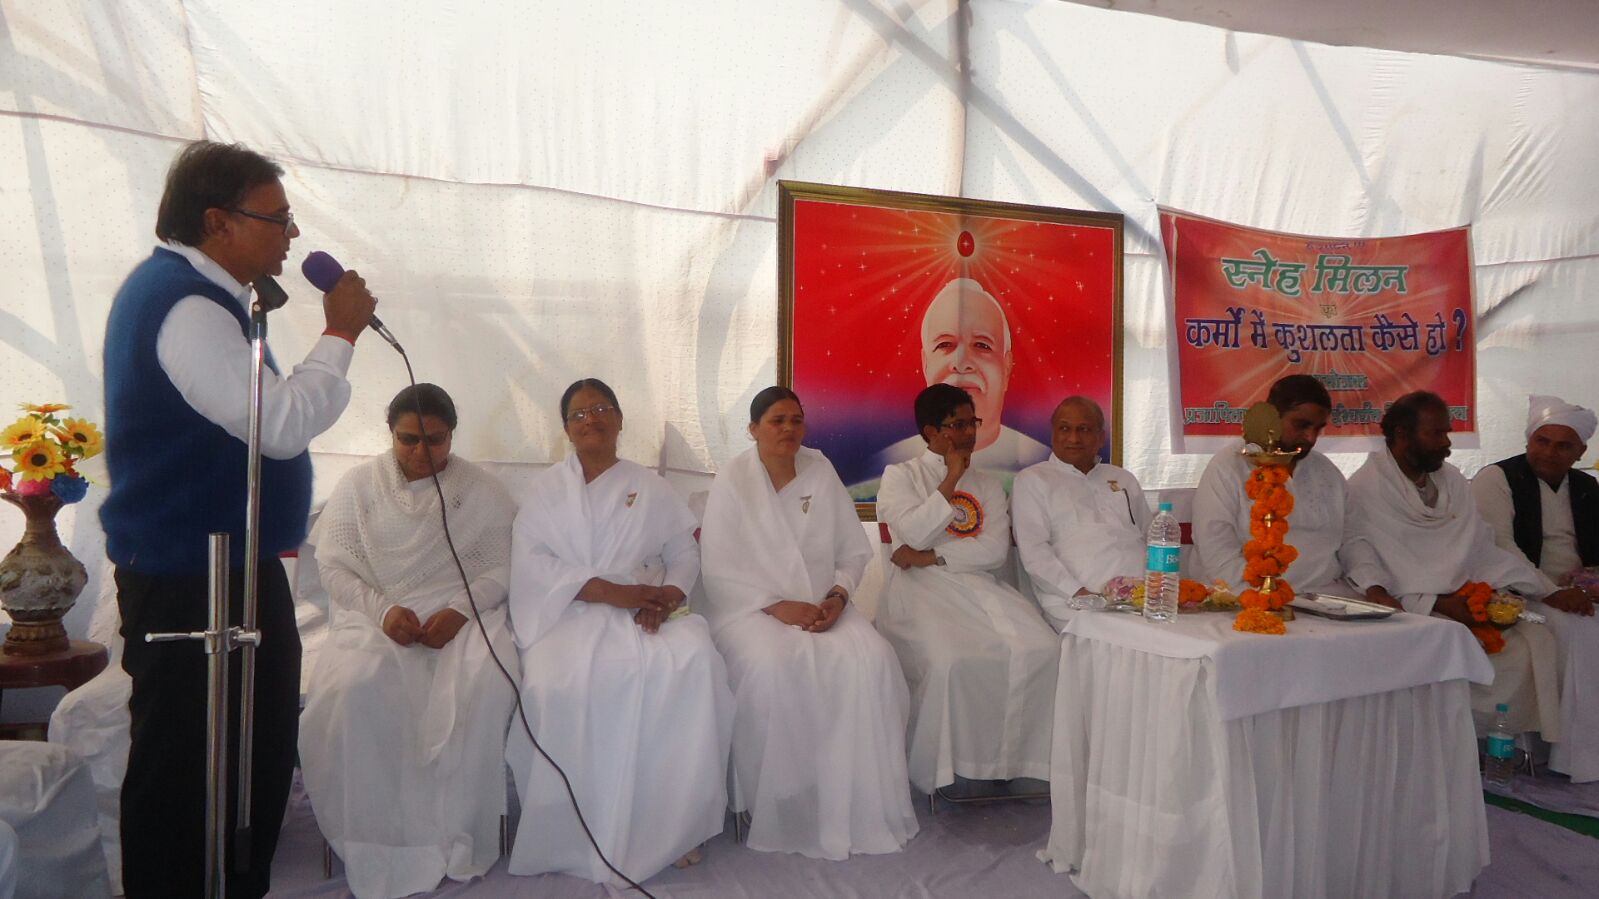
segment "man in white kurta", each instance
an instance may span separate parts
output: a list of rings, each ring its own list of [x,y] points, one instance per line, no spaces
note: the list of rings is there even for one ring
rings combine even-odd
[[[304,781],[320,830],[344,863],[347,882],[357,898],[396,897],[436,888],[444,876],[463,881],[485,873],[499,857],[499,821],[506,809],[503,740],[516,693],[488,656],[485,630],[502,662],[515,672],[516,659],[504,606],[509,577],[509,529],[514,510],[497,478],[465,460],[451,456],[438,477],[448,504],[451,534],[471,585],[470,602],[441,527],[438,494],[431,478],[408,481],[392,453],[385,452],[354,469],[337,484],[308,541],[316,546],[320,577],[330,596],[329,633],[308,684],[306,706],[300,718],[299,750]],[[404,646],[384,632],[385,617],[399,606],[425,623],[443,609],[454,609],[468,620],[440,649],[416,642]],[[472,601],[481,617],[482,630],[473,621]]]
[[[1551,749],[1550,767],[1578,782],[1599,781],[1599,702],[1582,700],[1599,696],[1599,622],[1592,596],[1579,589],[1557,588],[1585,564],[1599,564],[1599,487],[1591,474],[1574,469],[1599,423],[1593,411],[1544,394],[1530,396],[1525,454],[1483,467],[1470,484],[1478,509],[1492,529],[1498,546],[1526,559],[1540,570],[1546,595],[1538,610],[1545,614],[1559,648],[1564,738]]]
[[[893,650],[849,600],[872,553],[852,501],[830,462],[817,450],[801,447],[795,459],[796,476],[777,492],[755,448],[738,455],[718,474],[710,492],[701,537],[708,620],[728,668],[736,703],[733,743],[734,809],[752,812],[746,845],[758,850],[798,852],[814,858],[843,859],[854,853],[886,853],[898,850],[919,830],[909,795],[904,744],[909,702],[908,688]],[[783,600],[823,604],[840,593],[844,606],[836,621],[820,634],[785,624],[763,610]]]
[[[723,829],[727,800],[727,763],[734,709],[723,660],[714,647],[704,618],[692,613],[663,623],[655,634],[646,632],[627,609],[575,599],[586,583],[597,577],[614,584],[672,586],[687,594],[696,582],[700,568],[693,513],[661,477],[634,463],[621,459],[587,484],[577,454],[539,474],[521,499],[513,533],[511,615],[522,662],[522,696],[529,726],[545,751],[565,771],[592,834],[612,864],[635,881],[644,880]],[[512,721],[506,753],[521,795],[521,818],[508,869],[512,874],[566,873],[596,882],[622,883],[603,864],[584,835],[559,775],[532,747],[520,721]]]
[[[1511,590],[1533,598],[1543,596],[1541,576],[1523,559],[1497,547],[1487,523],[1477,514],[1468,483],[1459,470],[1444,461],[1449,452],[1450,419],[1447,405],[1434,394],[1417,392],[1401,398],[1384,414],[1383,429],[1389,448],[1370,454],[1365,464],[1349,480],[1351,535],[1343,553],[1349,580],[1371,600],[1391,604],[1397,600],[1408,613],[1441,615],[1471,625],[1464,600],[1450,595],[1468,582],[1483,582],[1497,590]],[[1505,649],[1489,656],[1496,674],[1492,686],[1472,685],[1473,713],[1480,733],[1492,724],[1495,704],[1509,704],[1509,724],[1514,731],[1539,731],[1551,744],[1560,741],[1560,719],[1555,640],[1544,626],[1523,621],[1504,633]]]
[[[957,775],[970,779],[1048,778],[1059,639],[1032,602],[996,579],[992,571],[1007,561],[1010,542],[1008,503],[1003,488],[995,477],[968,468],[975,431],[971,404],[952,406],[924,422],[918,396],[918,421],[931,446],[921,457],[886,469],[877,503],[877,517],[889,527],[896,548],[876,624],[898,654],[912,693],[908,744],[910,781],[924,793],[952,783]],[[951,460],[961,467],[952,486],[946,482]],[[922,392],[956,390],[948,385],[933,385]]]
[[[1301,453],[1290,463],[1292,476],[1285,486],[1295,499],[1286,540],[1299,554],[1284,575],[1297,592],[1349,592],[1339,554],[1346,539],[1346,481],[1340,470],[1314,447],[1331,414],[1331,400],[1324,386],[1308,375],[1292,375],[1275,382],[1267,396],[1280,413],[1283,427],[1278,448]],[[1199,571],[1204,581],[1225,581],[1236,595],[1245,589],[1243,547],[1249,540],[1252,502],[1245,493],[1245,483],[1254,467],[1242,453],[1243,443],[1241,439],[1219,451],[1207,465],[1194,496],[1192,529]]]
[[[1145,539],[1151,515],[1141,487],[1132,472],[1099,460],[1098,455],[1105,442],[1104,416],[1096,402],[1084,397],[1067,397],[1052,414],[1052,457],[1022,471],[1015,479],[1012,502],[1017,548],[1047,620],[1059,632],[1070,618],[1073,599],[1078,595],[1099,593],[1110,578],[1142,575],[1145,566]]]

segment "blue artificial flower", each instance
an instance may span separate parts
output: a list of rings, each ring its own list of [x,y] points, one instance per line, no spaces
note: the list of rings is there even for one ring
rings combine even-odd
[[[89,484],[84,477],[61,474],[51,480],[51,491],[65,504],[71,504],[79,502],[85,498]]]

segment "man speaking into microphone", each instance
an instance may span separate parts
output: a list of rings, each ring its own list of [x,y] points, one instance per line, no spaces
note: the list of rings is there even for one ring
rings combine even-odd
[[[230,536],[229,621],[241,621],[252,353],[248,334],[253,282],[279,274],[297,230],[276,163],[242,146],[200,141],[183,148],[169,170],[155,228],[160,245],[131,272],[112,302],[104,352],[109,492],[100,512],[116,583],[124,643],[122,663],[132,680],[130,749],[121,798],[123,877],[128,899],[204,895],[207,662],[200,642],[145,643],[146,633],[203,631],[208,627],[207,534],[225,530]],[[229,858],[228,896],[261,897],[268,891],[270,867],[289,792],[296,746],[300,648],[289,585],[278,556],[302,543],[311,499],[310,441],[335,423],[349,401],[348,369],[357,339],[372,317],[375,301],[354,271],[345,273],[324,297],[326,330],[302,362],[284,377],[269,354],[263,384],[259,597],[251,843],[247,868],[236,872]],[[231,654],[228,771],[237,772],[240,668],[237,654]],[[230,790],[228,821],[236,815]]]

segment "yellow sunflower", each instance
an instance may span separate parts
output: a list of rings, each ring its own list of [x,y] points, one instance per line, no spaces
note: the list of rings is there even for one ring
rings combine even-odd
[[[56,443],[46,440],[40,440],[15,452],[13,456],[16,467],[16,474],[23,480],[34,480],[47,481],[65,471],[65,458],[60,448]]]
[[[0,433],[0,447],[14,451],[44,439],[47,433],[47,429],[44,423],[32,417],[25,417],[15,422]]]
[[[41,415],[47,415],[72,408],[70,405],[57,403],[37,405],[24,403],[19,405],[23,410]]]
[[[103,451],[103,436],[94,424],[85,419],[65,419],[60,428],[54,429],[56,435],[62,443],[74,449],[84,458],[91,458]]]

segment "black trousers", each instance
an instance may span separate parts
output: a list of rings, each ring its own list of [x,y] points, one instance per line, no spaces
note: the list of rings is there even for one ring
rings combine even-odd
[[[205,895],[207,661],[200,641],[146,644],[146,632],[202,631],[208,627],[208,589],[205,576],[148,576],[119,567],[115,573],[124,642],[123,667],[132,678],[130,751],[121,797],[121,832],[125,893],[128,899],[201,897]],[[232,835],[238,783],[238,738],[241,667],[239,650],[230,654],[228,763],[228,897],[262,897],[268,892],[270,867],[284,815],[295,763],[300,672],[300,645],[288,582],[282,564],[274,558],[260,564],[257,623],[262,636],[257,655],[251,839],[246,867],[237,871]],[[230,625],[242,622],[242,570],[235,569],[230,579]]]

